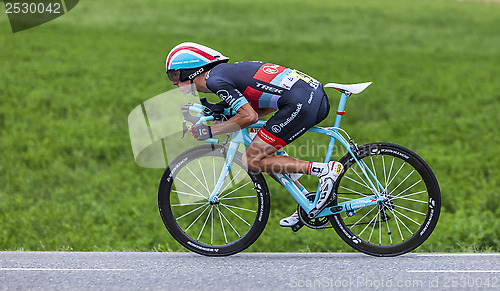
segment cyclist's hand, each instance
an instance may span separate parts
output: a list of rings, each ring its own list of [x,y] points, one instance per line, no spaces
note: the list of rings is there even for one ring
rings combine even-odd
[[[212,137],[211,129],[210,127],[200,123],[190,127],[189,129],[194,138],[200,141],[202,141]]]

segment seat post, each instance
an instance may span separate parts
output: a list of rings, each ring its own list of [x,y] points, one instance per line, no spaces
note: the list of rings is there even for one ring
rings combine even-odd
[[[340,127],[340,122],[342,117],[345,113],[345,105],[348,97],[351,95],[350,92],[342,92],[339,103],[338,108],[336,114],[337,114],[336,117],[334,125],[334,127]]]

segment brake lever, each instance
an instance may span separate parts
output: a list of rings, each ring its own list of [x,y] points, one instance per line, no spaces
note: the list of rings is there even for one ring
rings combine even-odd
[[[183,138],[187,132],[188,130],[187,126],[187,122],[191,122],[192,124],[193,125],[197,123],[201,118],[202,117],[196,117],[192,116],[189,112],[189,107],[193,105],[193,103],[188,103],[181,107],[184,120],[183,121],[183,133],[181,138]]]
[[[188,130],[187,126],[186,125],[186,120],[184,120],[183,123],[183,133],[181,139],[184,137]]]

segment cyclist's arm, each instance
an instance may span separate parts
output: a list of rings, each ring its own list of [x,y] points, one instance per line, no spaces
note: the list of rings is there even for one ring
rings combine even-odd
[[[249,126],[257,122],[259,114],[247,103],[238,108],[236,115],[232,117],[228,120],[224,122],[211,126],[212,135],[217,135],[236,131]]]
[[[258,114],[259,117],[261,117],[269,114],[276,111],[278,109],[270,108],[257,108],[259,109],[254,109]]]
[[[249,126],[257,122],[260,115],[263,116],[275,111],[275,109],[269,108],[265,108],[253,109],[241,92],[237,90],[233,82],[229,79],[221,75],[216,75],[212,74],[212,76],[206,79],[206,87],[212,92],[228,103],[237,113],[237,114],[228,120],[228,121],[213,125],[211,128],[212,135],[222,134],[236,131]]]

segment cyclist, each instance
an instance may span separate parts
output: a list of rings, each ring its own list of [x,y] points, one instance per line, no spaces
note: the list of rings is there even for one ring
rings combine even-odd
[[[198,92],[214,93],[231,106],[238,113],[227,121],[210,126],[198,124],[190,128],[192,135],[198,140],[204,140],[215,135],[231,132],[247,127],[257,122],[259,117],[275,112],[274,114],[259,131],[243,155],[243,163],[250,171],[287,174],[295,173],[313,175],[320,178],[320,196],[315,209],[325,208],[329,199],[334,199],[333,184],[343,169],[341,163],[333,161],[326,163],[299,160],[288,156],[274,155],[278,150],[297,139],[309,129],[326,118],[329,112],[329,102],[321,83],[307,75],[292,69],[265,62],[249,62],[227,63],[229,59],[217,51],[196,43],[186,42],[175,46],[169,53],[166,60],[166,71],[170,80],[186,94]],[[290,216],[281,220],[279,225],[290,228],[299,222],[297,211]]]

